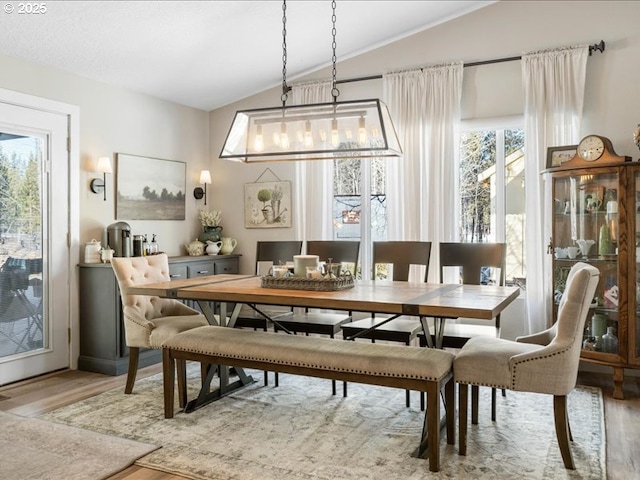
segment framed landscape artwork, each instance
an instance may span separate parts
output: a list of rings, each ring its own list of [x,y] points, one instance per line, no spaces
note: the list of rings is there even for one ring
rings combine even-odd
[[[549,147],[547,150],[547,157],[546,168],[552,168],[561,166],[564,163],[572,159],[576,155],[577,151],[577,145],[571,145],[573,146],[553,147]]]
[[[291,201],[291,182],[287,181],[279,181],[275,182],[268,182],[248,183],[244,185],[245,228],[282,228],[291,227],[291,214],[292,210]]]
[[[117,156],[116,219],[121,220],[185,220],[186,163],[182,162],[118,153]]]

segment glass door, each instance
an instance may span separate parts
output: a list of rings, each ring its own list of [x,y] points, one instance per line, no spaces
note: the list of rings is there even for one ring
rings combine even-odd
[[[595,173],[560,175],[554,178],[554,204],[552,240],[553,256],[554,320],[557,315],[557,307],[565,287],[567,276],[572,266],[580,261],[596,266],[600,272],[600,281],[585,326],[583,337],[583,357],[617,362],[620,352],[619,336],[622,331],[618,327],[623,298],[619,275],[618,244],[620,237],[620,225],[618,215],[618,174],[616,169],[600,169]]]
[[[0,102],[0,385],[69,366],[69,284],[67,235],[68,231],[68,186],[67,121],[66,116]]]

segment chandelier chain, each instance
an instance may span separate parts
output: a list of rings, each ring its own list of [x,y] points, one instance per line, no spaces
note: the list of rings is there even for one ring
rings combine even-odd
[[[336,81],[337,71],[336,64],[337,60],[336,49],[337,45],[336,40],[336,0],[332,0],[332,89],[331,94],[333,97],[335,103],[340,92],[336,85],[337,85],[337,79]]]
[[[283,51],[282,56],[283,65],[282,72],[283,79],[282,86],[282,91],[281,100],[284,106],[288,97],[288,88],[286,80],[287,66],[287,60],[286,29],[286,0],[283,0],[282,11],[283,11],[282,24],[283,24],[282,31],[282,38],[283,36],[282,47]]]

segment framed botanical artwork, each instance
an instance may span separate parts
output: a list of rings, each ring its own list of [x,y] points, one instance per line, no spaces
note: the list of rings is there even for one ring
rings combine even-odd
[[[550,168],[559,167],[564,163],[572,159],[576,155],[577,151],[577,145],[570,145],[572,146],[552,147],[547,148],[547,157],[546,168]]]
[[[117,157],[116,200],[116,219],[123,220],[185,220],[186,163],[177,161],[118,153]]]
[[[275,181],[273,182],[266,182],[248,183],[244,185],[244,194],[245,228],[286,228],[291,227],[292,210],[291,199],[291,182],[287,181]]]

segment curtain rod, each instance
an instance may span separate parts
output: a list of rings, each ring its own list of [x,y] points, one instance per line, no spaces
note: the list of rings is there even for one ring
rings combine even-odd
[[[509,57],[487,60],[467,63],[463,64],[463,67],[467,67],[478,66],[521,60],[523,56],[512,56],[514,57]],[[374,75],[337,80],[335,84],[340,84],[372,80],[378,79],[382,79],[384,75],[380,74],[378,75]],[[605,43],[603,39],[599,42],[589,46],[589,57],[596,51],[604,52],[605,48]]]

